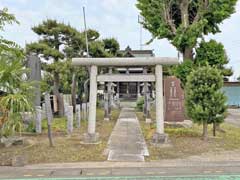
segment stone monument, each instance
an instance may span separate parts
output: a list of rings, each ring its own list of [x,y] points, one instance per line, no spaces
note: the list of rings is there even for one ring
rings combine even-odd
[[[182,88],[181,87],[181,83],[179,79],[173,76],[169,76],[171,77],[167,77],[164,81],[164,85],[165,103],[165,121],[172,122],[182,122],[185,120],[184,101],[184,92]]]

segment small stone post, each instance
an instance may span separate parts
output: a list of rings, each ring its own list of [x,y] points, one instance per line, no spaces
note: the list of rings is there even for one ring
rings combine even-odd
[[[150,108],[151,108],[150,103],[150,95],[149,91],[146,95],[146,123],[151,123]]]
[[[51,126],[53,118],[52,110],[50,101],[50,97],[49,93],[46,93],[45,96],[46,112],[46,116],[48,121],[48,137],[49,139],[50,147],[53,147],[53,142],[52,137]]]
[[[87,120],[87,110],[86,107],[87,109],[86,104],[87,103],[83,103],[82,106],[82,108],[83,120]]]
[[[42,120],[45,119],[46,119],[46,104],[44,103],[42,103],[42,118],[41,116]]]
[[[148,98],[147,100],[148,87],[148,83],[146,82],[144,82],[143,90],[144,96],[144,103],[143,112],[145,117],[147,117],[147,102]],[[144,68],[143,70],[143,74],[147,74],[147,68]]]
[[[108,98],[109,104],[108,109],[109,107],[109,115],[111,115],[113,100],[112,86],[112,82],[108,82],[108,87],[107,85],[108,90],[107,88],[108,94]],[[113,71],[112,67],[109,67],[108,73],[111,75],[112,73],[112,69]]]
[[[78,104],[76,106],[76,116],[77,128],[80,128],[81,126],[81,106],[82,105]]]
[[[42,113],[41,106],[36,106],[36,133],[39,133],[39,135],[42,131],[42,122],[41,124],[42,120]]]
[[[108,93],[104,93],[104,119],[105,121],[109,121],[110,120],[109,115],[109,107],[108,109],[109,104],[108,97]]]
[[[64,101],[64,116],[66,116],[67,118],[68,108],[69,104]]]
[[[140,98],[141,97],[140,86],[140,82],[137,82],[137,98]]]
[[[72,134],[73,130],[73,106],[68,106],[67,109],[68,110],[67,113],[67,130],[68,134]]]

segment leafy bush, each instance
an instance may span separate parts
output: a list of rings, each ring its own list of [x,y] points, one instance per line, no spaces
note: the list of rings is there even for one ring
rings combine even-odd
[[[141,98],[138,98],[136,105],[136,109],[139,111],[143,111],[144,101],[144,97],[139,97]]]
[[[226,98],[224,94],[221,90],[223,83],[223,79],[221,74],[219,70],[215,68],[209,66],[205,66],[193,71],[188,77],[187,82],[185,89],[186,98],[185,105],[188,117],[192,118],[193,122],[198,123],[203,123],[203,137],[206,141],[207,137],[207,125],[213,123],[220,123],[224,121],[224,117],[226,110]]]

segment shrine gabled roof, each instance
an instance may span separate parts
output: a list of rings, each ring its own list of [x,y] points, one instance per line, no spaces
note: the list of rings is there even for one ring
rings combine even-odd
[[[129,46],[124,50],[120,50],[119,52],[121,55],[122,53],[124,57],[153,57],[155,56],[153,52],[153,50],[132,50]]]

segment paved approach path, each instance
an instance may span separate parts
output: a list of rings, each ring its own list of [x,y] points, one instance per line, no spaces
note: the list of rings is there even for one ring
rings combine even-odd
[[[144,156],[149,156],[149,153],[143,136],[142,133],[139,122],[133,108],[122,108],[119,118],[114,128],[109,140],[108,145],[108,150],[109,152],[108,157],[108,161],[122,161],[120,162],[129,161],[144,161]]]

